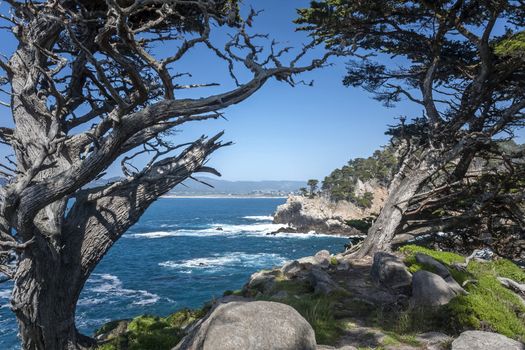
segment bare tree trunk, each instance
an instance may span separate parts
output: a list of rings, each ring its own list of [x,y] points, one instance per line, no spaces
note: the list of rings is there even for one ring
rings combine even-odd
[[[79,333],[75,325],[75,307],[83,284],[78,261],[67,261],[57,252],[46,249],[38,249],[38,255],[34,255],[29,251],[25,254],[21,261],[16,275],[12,298],[12,305],[18,319],[21,340],[23,349],[31,350],[35,349],[86,349],[91,347],[95,344],[94,340]],[[43,239],[37,244],[48,245]]]
[[[392,241],[403,219],[403,215],[408,208],[410,199],[414,196],[428,177],[428,173],[426,170],[417,169],[408,172],[405,176],[401,170],[396,176],[390,185],[388,197],[378,217],[369,230],[367,236],[359,250],[353,255],[357,258],[373,254],[378,251],[388,251],[391,249]]]

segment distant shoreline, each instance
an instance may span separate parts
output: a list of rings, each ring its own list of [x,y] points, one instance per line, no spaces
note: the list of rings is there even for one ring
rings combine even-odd
[[[193,199],[191,198],[198,199],[285,199],[289,196],[264,196],[242,195],[187,195],[177,195],[169,194],[161,196],[161,198],[176,199],[176,198],[189,199]]]

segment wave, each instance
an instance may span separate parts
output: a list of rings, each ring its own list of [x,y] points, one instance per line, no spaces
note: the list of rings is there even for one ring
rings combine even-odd
[[[241,252],[229,252],[222,254],[215,254],[209,257],[203,257],[185,260],[167,261],[159,263],[159,266],[178,270],[183,273],[188,273],[188,271],[199,270],[213,271],[214,272],[230,267],[268,267],[282,264],[287,260],[283,256],[273,253],[264,253],[252,254]]]
[[[113,303],[125,299],[135,305],[141,306],[153,304],[157,303],[160,299],[159,295],[143,290],[137,290],[124,288],[121,280],[116,276],[109,274],[95,274],[87,281],[86,291],[90,292],[88,297],[81,298],[77,305],[84,306],[96,305],[106,303]]]
[[[244,216],[243,218],[245,219],[257,221],[273,221],[273,216]]]
[[[0,290],[0,299],[9,299],[11,296],[11,290],[9,289],[5,289],[7,290]]]
[[[157,238],[183,236],[219,236],[243,234],[264,235],[275,232],[286,225],[266,223],[256,223],[254,224],[241,225],[219,224],[215,224],[211,225],[207,228],[201,229],[185,229],[147,232],[145,233],[130,233],[124,236],[126,237],[131,238]]]
[[[333,237],[336,235],[319,234],[314,232],[302,233],[289,233],[283,232],[275,233],[280,229],[288,226],[282,224],[262,223],[255,223],[253,224],[241,224],[237,225],[221,224],[214,224],[207,228],[201,229],[184,229],[174,230],[156,231],[141,233],[128,233],[123,237],[130,238],[154,239],[172,237],[203,237],[222,236],[233,237],[238,236],[255,237],[278,238],[284,238],[307,239],[315,237]]]

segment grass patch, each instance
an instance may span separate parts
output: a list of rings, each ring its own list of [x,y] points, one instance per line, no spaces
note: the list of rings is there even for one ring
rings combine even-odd
[[[157,317],[149,315],[142,315],[135,318],[130,321],[125,332],[117,335],[106,343],[101,345],[96,349],[101,350],[168,350],[172,348],[182,339],[185,334],[184,329],[195,321],[203,317],[207,312],[210,307],[206,306],[198,310],[183,309],[166,317]],[[101,327],[95,334],[104,334],[114,329],[118,325],[118,321],[113,321]]]
[[[473,279],[479,281],[474,284],[469,284],[465,287],[470,295],[462,295],[455,298],[448,304],[442,307],[435,315],[438,327],[448,332],[457,333],[467,329],[477,329],[494,331],[519,340],[525,340],[525,307],[519,297],[514,293],[501,285],[497,278],[498,276],[510,278],[521,282],[525,282],[525,272],[509,260],[499,260],[486,262],[470,261],[466,272],[459,271],[449,266],[456,262],[464,262],[464,257],[453,253],[440,252],[417,246],[410,245],[399,249],[407,255],[406,262],[412,271],[425,267],[415,263],[414,256],[418,252],[426,254],[445,264],[457,282],[461,284],[467,279]]]
[[[309,295],[298,298],[289,298],[283,301],[298,311],[311,325],[315,332],[317,343],[322,344],[330,345],[334,344],[341,334],[342,331],[340,322],[335,319],[333,315],[334,307],[334,302],[329,296],[319,295]]]
[[[335,305],[338,300],[339,295],[332,295],[312,294],[310,290],[309,294],[291,295],[283,299],[275,300],[272,297],[264,296],[259,297],[258,300],[265,300],[274,301],[286,304],[292,307],[303,316],[312,327],[315,333],[317,344],[333,345],[341,335],[344,327],[341,321],[335,319],[334,314]]]

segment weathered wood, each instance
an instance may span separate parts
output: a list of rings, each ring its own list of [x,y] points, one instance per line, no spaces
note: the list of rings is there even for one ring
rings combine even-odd
[[[222,133],[177,146],[163,140],[163,134],[186,123],[219,118],[223,109],[246,100],[272,78],[294,84],[293,76],[323,66],[331,53],[302,65],[298,62],[313,45],[307,45],[287,64],[281,61],[282,52],[271,42],[269,54],[265,58],[254,41],[261,38],[248,35],[248,25],[256,14],[252,12],[246,21],[239,20],[237,5],[231,1],[197,2],[177,0],[160,4],[156,1],[112,1],[88,2],[66,1],[21,2],[7,1],[13,10],[12,31],[18,43],[17,49],[7,62],[0,60],[0,67],[5,73],[12,92],[10,104],[14,128],[0,128],[0,142],[12,147],[16,160],[0,168],[10,175],[9,182],[0,189],[0,272],[14,281],[12,308],[18,318],[23,349],[82,349],[91,347],[95,342],[77,332],[74,321],[76,304],[85,282],[97,264],[124,232],[138,220],[151,203],[196,172],[219,173],[205,164],[214,151],[229,144],[220,141]],[[192,75],[172,73],[174,65],[197,45],[204,45],[217,60],[225,61],[236,87],[218,94],[196,99],[179,99],[175,94],[181,89],[217,85],[212,83],[178,84],[176,79]],[[99,187],[86,189],[85,185],[101,177],[116,160],[124,157],[126,166],[133,162],[134,154],[149,154],[152,159],[141,169],[125,170],[126,179]],[[229,25],[234,36],[224,49],[218,49],[210,39],[210,31],[218,25]],[[170,42],[175,50],[170,58],[159,59],[150,47],[158,41]],[[236,76],[234,70],[239,64],[253,74],[243,83]],[[5,257],[14,252],[18,258],[16,270],[7,264]]]

